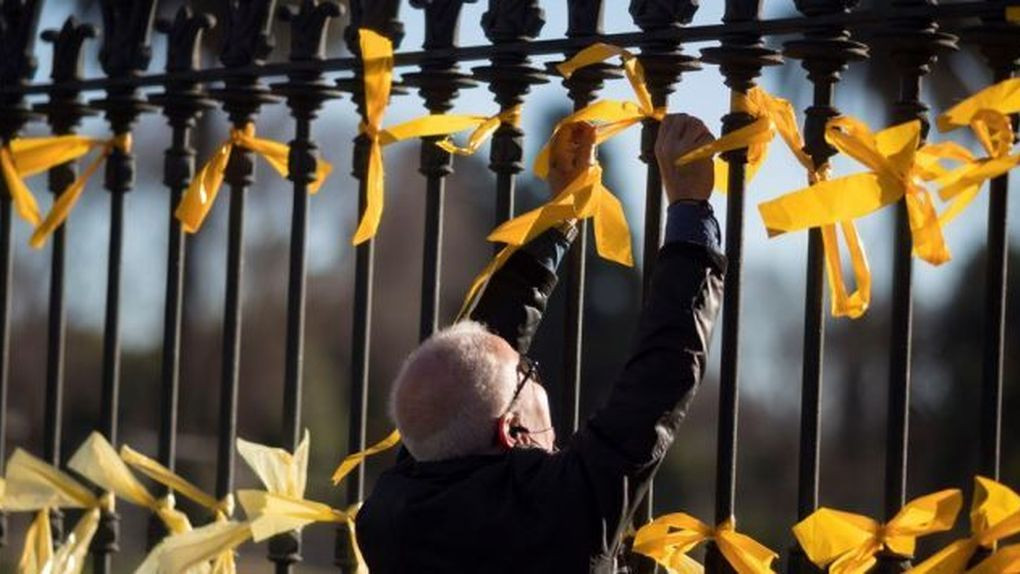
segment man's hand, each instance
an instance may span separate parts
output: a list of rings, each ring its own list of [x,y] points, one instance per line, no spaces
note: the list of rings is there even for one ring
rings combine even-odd
[[[675,166],[675,161],[686,153],[713,141],[714,137],[700,119],[683,113],[667,115],[661,123],[655,146],[655,152],[666,193],[669,202],[706,200],[710,197],[714,184],[714,170],[712,158],[692,162],[681,167]]]
[[[550,161],[548,181],[551,193],[555,195],[559,193],[572,181],[595,163],[595,152],[596,130],[594,126],[586,122],[574,122],[561,127],[554,136],[551,146]]]

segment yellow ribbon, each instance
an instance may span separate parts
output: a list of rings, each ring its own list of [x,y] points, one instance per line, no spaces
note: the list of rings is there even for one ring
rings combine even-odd
[[[361,451],[349,455],[342,460],[335,471],[331,479],[335,487],[338,484],[352,471],[368,457],[385,451],[394,447],[399,443],[401,439],[399,431],[393,430],[387,437],[380,441]]]
[[[0,148],[0,170],[13,203],[20,216],[34,227],[38,226],[42,220],[38,205],[23,179],[76,159],[86,154],[93,148],[104,145],[104,141],[77,135],[58,136],[31,138],[16,138]]]
[[[809,156],[803,152],[803,143],[797,126],[795,112],[789,101],[771,95],[756,85],[746,93],[731,91],[731,107],[733,111],[746,113],[754,118],[750,124],[732,131],[711,142],[689,152],[676,160],[676,165],[683,165],[729,151],[747,148],[746,182],[751,182],[767,156],[768,146],[778,133],[802,165],[811,172],[816,168]],[[725,160],[718,158],[715,162],[715,189],[724,193],[728,190],[728,166]]]
[[[124,463],[158,483],[179,494],[205,508],[216,517],[228,518],[233,514],[234,506],[234,499],[232,495],[226,496],[223,500],[219,500],[203,491],[192,483],[153,459],[125,445],[121,445],[120,456]]]
[[[518,105],[491,116],[428,116],[435,118],[442,118],[446,121],[458,120],[475,126],[465,146],[457,146],[451,136],[439,141],[435,144],[448,153],[459,155],[470,156],[477,152],[481,145],[487,141],[503,123],[520,126],[522,107]],[[456,125],[445,125],[440,126],[445,129],[452,129]],[[452,131],[461,131],[465,128]]]
[[[128,467],[121,459],[111,444],[98,432],[92,432],[68,462],[68,467],[106,491],[131,503],[148,509],[157,515],[173,535],[190,530],[191,526],[187,516],[174,508],[174,499],[172,495],[157,499],[141,484]]]
[[[196,233],[211,209],[223,182],[225,170],[235,146],[249,150],[264,158],[275,171],[285,178],[289,176],[289,146],[280,142],[255,136],[255,124],[249,123],[242,128],[231,128],[229,138],[222,143],[210,159],[197,171],[175,212],[185,232]],[[309,194],[316,194],[332,170],[332,166],[326,161],[319,159],[316,163],[315,179],[308,186]]]
[[[163,557],[174,548],[182,547],[205,543],[218,544],[221,536],[225,532],[236,534],[242,530],[230,528],[229,517],[233,514],[234,498],[232,494],[227,496],[222,500],[217,500],[193,484],[156,461],[132,449],[126,445],[121,445],[120,458],[128,465],[158,483],[182,495],[210,511],[215,516],[215,521],[207,526],[188,531],[173,533],[158,544],[148,555],[141,565],[135,570],[135,574],[155,574],[166,571],[161,569]],[[207,574],[211,573],[230,574],[236,571],[233,553],[228,551],[217,555],[211,568],[207,563],[200,564],[181,570],[190,574]]]
[[[1003,175],[1020,164],[1020,153],[1010,154],[1014,144],[1014,132],[1009,114],[1020,112],[1020,78],[1014,78],[986,88],[959,103],[938,118],[939,131],[946,132],[969,125],[987,154],[979,159],[962,147],[952,144],[954,153],[951,158],[962,162],[962,166],[941,175],[934,181],[940,186],[939,193],[941,199],[952,202],[947,210],[940,218],[943,225],[952,220],[973,201],[985,181]]]
[[[113,498],[109,496],[97,497],[87,488],[67,474],[21,449],[17,449],[8,462],[2,507],[7,511],[36,511],[36,517],[26,537],[25,544],[19,563],[19,573],[24,574],[79,574],[82,570],[90,542],[98,526],[101,509],[113,510]],[[87,510],[59,549],[54,552],[48,516],[48,511],[53,508],[82,508]]]
[[[629,231],[621,202],[602,184],[602,169],[598,164],[590,167],[566,186],[558,195],[541,207],[523,214],[501,225],[489,235],[488,240],[507,244],[474,280],[469,288],[458,316],[458,321],[469,312],[492,275],[522,246],[547,230],[569,220],[592,218],[597,250],[602,257],[629,266],[633,265]]]
[[[865,516],[822,507],[793,527],[793,531],[802,548],[813,563],[822,569],[829,565],[829,574],[865,574],[877,561],[875,554],[885,548],[901,556],[913,556],[917,537],[951,529],[962,504],[962,493],[957,489],[948,489],[912,500],[907,504],[885,525]]]
[[[1020,544],[1014,544],[1000,549],[971,569],[967,570],[965,574],[1016,574],[1020,573]]]
[[[1008,6],[1006,9],[1006,18],[1008,22],[1013,23],[1020,23],[1020,6]]]
[[[596,164],[580,175],[555,197],[541,207],[521,215],[502,224],[487,237],[489,241],[507,244],[474,280],[464,300],[458,318],[466,314],[491,277],[518,248],[546,230],[573,219],[593,218],[596,249],[601,257],[629,266],[633,265],[630,232],[621,202],[602,184],[602,168]],[[621,59],[626,76],[634,92],[636,101],[599,100],[569,115],[556,124],[549,140],[540,151],[534,163],[533,171],[541,180],[549,177],[551,144],[560,129],[574,122],[590,122],[596,125],[596,145],[600,144],[633,125],[645,119],[661,121],[667,110],[654,106],[646,86],[643,70],[636,56],[622,48],[602,43],[595,43],[556,67],[567,79],[578,69],[616,57]]]
[[[971,558],[979,547],[993,549],[996,542],[1020,532],[1020,495],[1004,485],[990,479],[978,476],[975,480],[975,491],[970,516],[972,535],[968,538],[956,540],[911,570],[910,574],[956,574],[964,571]]]
[[[324,504],[303,499],[307,480],[307,470],[310,438],[307,432],[294,452],[237,439],[238,452],[263,484],[264,490],[238,490],[238,498],[248,518],[245,522],[221,521],[168,540],[167,545],[158,561],[161,572],[173,573],[207,563],[219,556],[222,563],[228,554],[232,563],[233,550],[250,539],[258,542],[281,533],[297,529],[314,522],[348,523],[352,531],[355,508],[344,511],[335,510]],[[218,570],[214,563],[213,572],[232,572],[232,570]]]
[[[840,151],[868,167],[868,172],[819,182],[807,188],[795,191],[758,206],[770,236],[797,230],[851,221],[905,198],[915,254],[931,264],[938,265],[950,260],[950,256],[930,194],[922,183],[937,178],[937,160],[950,155],[944,146],[932,145],[919,148],[921,125],[919,121],[908,122],[874,133],[862,122],[850,117],[839,117],[828,121],[825,139]]]
[[[391,40],[370,29],[362,28],[359,32],[359,44],[361,50],[365,108],[365,114],[358,131],[370,139],[370,145],[366,179],[366,206],[352,240],[355,246],[375,237],[383,213],[385,180],[382,148],[397,142],[419,137],[448,135],[474,128],[466,147],[459,147],[449,139],[437,142],[438,146],[450,153],[465,155],[474,153],[502,122],[518,124],[521,108],[517,106],[490,117],[465,115],[429,115],[384,129],[382,123],[390,97],[393,71],[393,49]]]
[[[760,574],[773,572],[771,564],[779,555],[747,536],[736,532],[734,520],[730,518],[714,528],[685,513],[671,513],[658,518],[640,528],[635,535],[633,551],[651,558],[664,567],[672,574],[700,574],[704,568],[686,554],[704,541],[714,541],[721,553],[738,574]]]
[[[31,144],[21,153],[15,148],[15,164],[19,166],[26,165],[26,171],[31,171],[43,166],[50,167],[64,163],[87,153],[90,148],[98,147],[100,152],[77,178],[58,196],[44,219],[38,224],[31,237],[29,243],[33,248],[41,248],[47,239],[66,219],[83,192],[89,180],[115,149],[130,154],[132,143],[131,133],[117,135],[107,140],[97,140],[81,136],[59,136],[55,138],[40,138],[40,142],[36,145]],[[27,155],[33,156],[30,160]]]

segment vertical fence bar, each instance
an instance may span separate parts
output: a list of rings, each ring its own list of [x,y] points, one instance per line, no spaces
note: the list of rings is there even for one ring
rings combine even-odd
[[[175,216],[175,210],[194,175],[196,152],[190,144],[191,132],[199,115],[214,105],[198,83],[186,81],[171,81],[166,84],[164,92],[150,97],[151,102],[161,107],[172,133],[171,144],[165,153],[163,182],[170,191],[168,206],[168,237],[160,385],[160,409],[157,460],[171,470],[175,469],[178,401],[180,370],[183,285],[186,251],[185,235],[181,223]],[[203,33],[215,24],[215,18],[205,13],[194,13],[187,5],[177,10],[173,20],[157,21],[157,30],[167,35],[166,72],[171,73],[186,73],[200,68],[201,41]],[[168,533],[162,521],[154,514],[150,516],[147,544],[151,549]]]
[[[1003,377],[1003,356],[1005,345],[1005,319],[1008,261],[1008,196],[1009,174],[993,179],[990,184],[990,200],[988,214],[985,306],[983,332],[982,378],[979,453],[979,474],[998,480],[1000,468]],[[1012,77],[1020,59],[1020,31],[1016,25],[1006,22],[1003,13],[984,19],[981,24],[963,31],[963,37],[966,42],[978,46],[992,71],[993,81],[997,83]],[[1017,125],[1017,117],[1013,116],[1014,130]]]
[[[725,243],[725,250],[728,263],[723,304],[722,340],[716,476],[715,522],[720,523],[734,516],[735,508],[740,319],[742,284],[744,203],[746,188],[747,149],[743,148],[722,155],[728,163],[728,180]],[[763,66],[781,64],[781,58],[772,50],[765,47],[760,36],[752,35],[724,36],[719,47],[706,48],[703,52],[703,60],[718,64],[733,97],[730,113],[723,117],[723,133],[728,133],[752,122],[753,118],[737,105],[737,98],[751,89]],[[760,17],[761,1],[726,0],[725,23],[753,21]],[[713,543],[706,553],[706,571],[711,574],[734,571]]]
[[[884,518],[889,521],[899,510],[906,500],[908,434],[912,332],[912,238],[905,198],[897,203],[896,214],[892,306],[892,326],[890,348],[884,499]],[[926,75],[940,50],[952,47],[955,38],[937,31],[939,26],[931,19],[909,19],[892,17],[884,34],[891,44],[889,54],[900,76],[900,95],[893,109],[893,120],[896,124],[916,120],[922,123],[922,140],[928,133],[927,107],[920,99],[922,77]],[[901,572],[910,566],[908,558],[884,551],[879,557],[878,572]],[[920,6],[935,3],[927,0],[893,0],[893,8]]]
[[[0,13],[0,52],[5,56],[0,59],[0,86],[19,86],[27,84],[35,72],[34,41],[41,4],[38,0],[5,2]],[[7,394],[9,382],[10,337],[10,319],[13,269],[13,208],[11,196],[6,184],[0,179],[0,465],[5,458],[5,443],[7,416]],[[34,116],[20,93],[0,95],[0,145],[7,146]],[[6,545],[7,522],[5,513],[0,510],[0,548]]]
[[[438,328],[439,318],[445,187],[446,177],[453,173],[451,154],[434,145],[441,137],[424,137],[421,143],[419,172],[426,177],[426,195],[419,331],[419,340],[425,340]],[[471,77],[461,72],[454,58],[426,58],[421,65],[421,71],[404,74],[403,79],[406,84],[417,87],[426,107],[432,115],[450,112],[460,89],[476,85]],[[461,10],[464,4],[475,0],[411,0],[410,6],[425,10],[425,39],[422,48],[427,51],[448,49],[455,46]]]
[[[583,335],[588,224],[587,219],[577,222],[577,235],[568,253],[565,283],[566,305],[564,336],[564,357],[561,396],[561,411],[558,420],[557,436],[567,440],[578,427],[580,418],[581,371],[582,365]],[[579,69],[569,77],[562,80],[576,112],[593,102],[605,79],[619,77],[619,71],[612,65],[601,63]],[[568,4],[568,38],[588,38],[592,44],[598,42],[602,31],[602,20],[604,5],[603,0],[571,0]],[[569,58],[576,54],[576,50],[565,55]],[[550,64],[551,71],[555,74],[555,64]]]
[[[647,118],[642,123],[640,159],[647,165],[645,204],[645,218],[642,269],[642,299],[647,294],[661,241],[662,213],[662,182],[654,150],[660,122]],[[640,43],[641,52],[639,60],[645,71],[646,83],[655,107],[667,107],[668,99],[682,72],[701,69],[697,58],[683,54],[681,45],[675,40],[651,40]],[[630,2],[630,13],[635,23],[643,32],[654,32],[676,27],[689,23],[698,9],[698,3],[692,0],[674,0],[654,3],[637,0]],[[649,484],[648,490],[634,517],[636,527],[651,521],[653,513],[653,485]],[[654,563],[642,556],[632,556],[637,572],[652,572],[655,568]]]
[[[999,480],[1000,467],[1003,390],[1003,361],[1005,346],[1005,321],[1009,251],[1008,228],[1008,206],[1009,174],[992,179],[989,186],[989,205],[987,217],[987,231],[984,310],[983,319],[982,358],[978,474]],[[1016,26],[1005,21],[1004,14],[984,19],[980,25],[964,30],[963,37],[965,41],[978,46],[991,69],[994,82],[1001,82],[1013,76],[1020,58],[1020,36]],[[967,567],[973,567],[992,552],[981,546],[975,553]],[[1018,126],[1017,116],[1013,115],[1014,131]]]
[[[353,307],[351,366],[350,381],[351,389],[348,452],[364,450],[366,442],[366,420],[367,416],[371,329],[372,291],[374,271],[374,238],[356,246],[355,281]],[[395,0],[378,1],[366,0],[352,0],[350,23],[345,34],[345,41],[353,54],[360,55],[359,28],[369,28],[389,38],[397,48],[403,36],[403,27],[397,18],[400,3]],[[359,219],[365,211],[367,203],[367,171],[371,140],[366,134],[360,133],[354,139],[352,175],[359,181],[358,204]],[[347,524],[341,524],[336,531],[335,564],[344,572],[354,574],[358,565]],[[351,93],[360,116],[364,119],[366,114],[362,70],[359,62],[353,78],[337,80],[338,88]],[[347,505],[354,504],[362,500],[364,492],[364,464],[360,466],[347,477]]]
[[[130,150],[114,148],[106,161],[105,186],[110,193],[111,205],[103,347],[102,385],[99,430],[112,444],[116,445],[120,376],[120,336],[119,325],[124,219],[124,201],[134,182],[134,158]],[[101,4],[103,19],[103,42],[99,56],[104,73],[110,78],[128,79],[144,71],[148,65],[151,53],[148,45],[155,9],[155,0],[139,0],[131,3],[103,0]],[[151,109],[131,84],[107,87],[107,97],[92,104],[103,111],[114,136],[130,136],[132,127],[140,114]],[[117,513],[104,511],[91,547],[94,560],[94,571],[98,574],[105,574],[111,570],[111,554],[118,551],[119,519]]]
[[[47,462],[59,467],[61,463],[61,436],[65,354],[66,315],[65,310],[65,252],[67,228],[66,223],[55,230],[51,239],[51,270],[47,340],[47,362],[43,457]],[[85,39],[95,37],[96,31],[92,25],[78,24],[73,17],[67,19],[60,30],[47,30],[42,33],[42,39],[53,44],[53,57],[51,78],[55,84],[81,79],[83,64],[81,49]],[[34,110],[45,115],[53,133],[57,135],[72,134],[84,116],[94,113],[81,100],[79,91],[72,87],[50,92],[49,101],[35,106]],[[49,188],[56,200],[77,177],[77,167],[74,161],[49,169]],[[50,522],[54,540],[62,539],[62,512],[55,508],[50,510]]]
[[[216,496],[221,499],[231,493],[233,488],[241,339],[245,191],[254,183],[254,160],[252,152],[240,146],[234,146],[225,170],[224,181],[230,186],[225,298],[221,358],[219,431],[218,439]],[[221,103],[234,129],[242,130],[254,120],[261,105],[277,101],[258,77],[245,68],[262,66],[273,48],[270,29],[275,0],[252,0],[248,2],[228,3],[224,12],[224,40],[220,56],[221,63],[226,67],[223,88],[210,91]]]
[[[824,347],[824,275],[825,259],[820,228],[811,228],[809,232],[807,258],[803,352],[797,519],[804,519],[817,508],[818,503],[823,351]],[[833,104],[833,90],[848,62],[867,58],[867,46],[851,40],[847,30],[835,27],[806,33],[804,38],[785,43],[785,56],[801,60],[813,87],[813,103],[807,110],[804,130],[805,150],[811,157],[817,170],[823,169],[837,152],[825,139],[826,121],[840,114]],[[797,2],[798,9],[807,16],[823,16],[849,12],[856,0],[832,0],[817,2]],[[812,574],[822,571],[809,561],[800,546],[795,544],[792,549],[787,571],[793,574]]]
[[[315,180],[318,156],[318,149],[311,137],[311,125],[324,100],[340,96],[339,92],[323,81],[320,73],[313,71],[296,71],[288,74],[288,82],[273,85],[274,92],[285,96],[295,122],[295,137],[290,143],[288,169],[294,190],[291,228],[283,402],[283,425],[280,440],[285,449],[293,451],[301,441],[301,411],[306,289],[306,259],[308,222],[309,188]],[[340,5],[328,0],[303,0],[298,8],[281,6],[279,18],[290,23],[291,33],[290,61],[296,63],[312,63],[321,61],[325,54],[326,33],[329,20],[341,15]],[[301,537],[296,530],[273,537],[269,543],[269,559],[275,563],[277,574],[291,573],[292,566],[301,561]]]
[[[540,69],[532,67],[527,52],[508,49],[499,51],[490,59],[491,65],[473,69],[475,77],[489,84],[489,89],[494,95],[502,113],[523,104],[523,98],[530,90],[530,86],[548,82]],[[523,130],[512,122],[503,121],[493,136],[489,168],[497,175],[495,221],[496,226],[513,217],[514,207],[515,177],[523,170]],[[483,14],[481,24],[487,38],[496,46],[531,40],[537,37],[545,23],[544,12],[538,5],[538,0],[490,0],[488,11]]]

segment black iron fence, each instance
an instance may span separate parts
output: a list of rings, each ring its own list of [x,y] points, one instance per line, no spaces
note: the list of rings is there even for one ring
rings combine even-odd
[[[0,33],[0,136],[5,144],[16,139],[29,122],[45,119],[54,134],[73,134],[84,117],[102,112],[113,134],[130,134],[141,114],[162,113],[169,124],[163,181],[170,195],[157,460],[174,469],[180,375],[185,232],[173,213],[196,170],[191,134],[201,113],[220,105],[238,131],[257,118],[264,104],[285,102],[294,118],[288,174],[294,190],[290,229],[283,414],[278,445],[292,451],[300,441],[309,196],[318,148],[310,130],[323,103],[347,93],[363,116],[365,108],[358,57],[326,58],[323,51],[328,21],[341,13],[339,4],[306,0],[276,12],[273,0],[224,1],[215,19],[182,6],[173,20],[155,24],[169,38],[165,71],[149,72],[149,42],[156,0],[102,1],[101,77],[81,78],[83,44],[98,34],[94,27],[69,18],[62,29],[44,31],[40,38],[54,44],[51,82],[31,83],[39,0],[4,0]],[[410,1],[425,12],[425,42],[422,51],[397,52],[395,61],[402,86],[416,88],[431,114],[454,109],[459,89],[485,83],[504,112],[524,103],[531,86],[552,81],[556,74],[535,58],[559,62],[596,41],[637,49],[654,106],[664,106],[684,73],[717,64],[730,90],[748,93],[764,67],[783,64],[783,56],[800,61],[813,87],[812,104],[806,109],[805,150],[817,165],[825,165],[836,152],[824,139],[825,121],[840,114],[833,102],[843,69],[870,54],[860,35],[876,43],[899,71],[901,88],[893,106],[895,122],[918,119],[928,128],[928,107],[921,99],[921,86],[939,54],[965,42],[978,46],[995,81],[1012,77],[1020,57],[1020,33],[1006,21],[1007,2],[993,0],[935,4],[934,0],[892,0],[873,9],[855,10],[855,0],[796,0],[797,17],[761,21],[761,0],[726,0],[723,23],[688,26],[698,6],[694,0],[633,0],[628,11],[639,31],[608,35],[600,32],[603,11],[619,19],[628,13],[624,2],[568,1],[569,26],[562,39],[535,40],[544,20],[538,0],[491,0],[481,23],[491,45],[456,47],[456,33],[463,0]],[[730,151],[725,247],[729,262],[722,328],[715,511],[716,523],[735,514],[746,150]],[[253,182],[253,154],[235,146],[225,171],[229,210],[215,495],[222,498],[234,491],[234,448],[238,410],[246,195]],[[891,518],[905,503],[912,329],[912,245],[907,207],[902,200],[897,209],[885,473],[885,518]],[[1008,176],[991,182],[987,252],[980,423],[980,474],[998,477],[1002,412]],[[824,256],[820,229],[809,235],[804,327],[797,514],[802,519],[818,507],[820,414],[824,344]],[[112,148],[105,166],[105,186],[110,191],[109,237],[100,418],[95,428],[116,445],[121,352],[120,325],[125,194],[134,186],[135,160],[128,148]],[[65,367],[66,235],[58,226],[51,239],[43,459],[61,465],[61,416]],[[426,195],[419,334],[424,339],[444,321],[439,306],[445,180],[453,168],[452,156],[424,138],[420,152]],[[349,451],[365,449],[374,255],[372,240],[355,247]],[[567,296],[561,432],[578,426],[585,328],[586,226],[583,222],[564,274]],[[10,192],[0,196],[0,447],[5,420],[11,340],[14,205]],[[489,167],[494,174],[497,224],[514,216],[515,179],[524,170],[523,131],[512,122],[502,122],[493,137]],[[653,151],[658,121],[642,122],[640,159],[647,164],[643,273],[647,277],[661,238],[661,182]],[[399,42],[403,32],[397,0],[351,1],[346,40],[356,54],[358,28],[370,28]],[[603,65],[584,68],[562,82],[575,109],[595,101],[605,82],[621,77],[619,68]],[[109,572],[118,541],[117,514],[105,511],[91,550],[95,572]],[[219,68],[199,68],[198,57],[204,30],[223,25]],[[300,561],[297,535],[274,538],[269,557],[281,572]],[[364,210],[369,136],[354,137],[354,169]],[[290,28],[289,60],[267,63],[277,19]],[[76,165],[69,163],[49,169],[49,190],[58,198],[77,176]],[[347,504],[363,499],[365,474],[358,468],[346,484]],[[355,566],[347,536],[338,534],[336,564],[348,572]],[[754,119],[738,108],[722,118],[722,132],[733,131]],[[714,546],[706,559],[710,573],[728,570]],[[802,553],[793,549],[789,571],[812,571]],[[900,571],[903,556],[883,554],[882,571]],[[765,37],[789,36],[783,53],[766,46]],[[683,49],[690,42],[718,42],[697,54]],[[639,521],[652,518],[648,504]],[[461,64],[485,62],[469,70]]]

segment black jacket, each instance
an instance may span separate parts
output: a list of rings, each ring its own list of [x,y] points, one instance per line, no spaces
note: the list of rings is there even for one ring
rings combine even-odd
[[[673,242],[660,251],[634,349],[607,402],[557,454],[531,449],[515,449],[505,454],[474,456],[438,462],[418,462],[402,452],[396,465],[382,475],[358,515],[356,525],[360,548],[373,574],[416,573],[612,573],[622,537],[634,509],[666,453],[705,369],[708,347],[723,288],[724,258],[700,245]],[[529,346],[557,277],[522,250],[495,274],[472,315],[523,352]]]

